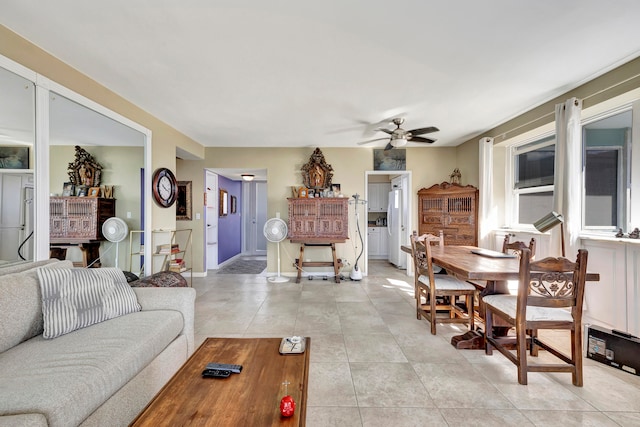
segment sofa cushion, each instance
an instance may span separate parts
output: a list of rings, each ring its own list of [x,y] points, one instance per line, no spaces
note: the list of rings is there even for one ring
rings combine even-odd
[[[30,263],[31,267],[25,270],[26,264],[22,266],[22,271],[0,276],[0,353],[43,332],[42,307],[42,299],[36,270],[40,268],[68,267],[72,266],[71,261],[61,261],[56,260],[52,263]]]
[[[44,338],[55,338],[67,333],[110,319],[140,310],[135,293],[131,290],[122,271],[116,268],[87,269],[79,268],[65,269],[50,268],[38,270],[43,302]]]
[[[78,425],[117,391],[142,370],[178,336],[185,325],[180,312],[171,310],[153,310],[132,313],[81,329],[51,340],[38,336],[0,354],[0,414],[41,413],[45,415],[50,427]]]

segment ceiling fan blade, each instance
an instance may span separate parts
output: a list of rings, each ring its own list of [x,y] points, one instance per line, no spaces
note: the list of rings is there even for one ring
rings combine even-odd
[[[394,148],[392,144],[391,146],[391,143],[388,143],[384,149],[384,151],[387,151]]]
[[[440,130],[436,127],[430,126],[432,127],[428,127],[411,130],[408,132],[414,135],[420,135],[439,131]]]
[[[385,128],[378,128],[375,130],[384,132],[390,135],[393,134],[393,131]]]
[[[437,140],[429,138],[413,136],[408,139],[411,142],[433,143]]]
[[[387,137],[382,137],[384,138],[379,138],[365,141],[359,142],[358,141],[357,145],[362,145],[377,141],[382,140],[389,140],[389,138]]]

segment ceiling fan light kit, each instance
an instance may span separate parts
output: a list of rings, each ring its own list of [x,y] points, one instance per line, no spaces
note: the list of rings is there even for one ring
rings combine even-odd
[[[390,143],[394,148],[399,147],[405,146],[407,143],[408,142],[405,136],[401,136],[397,137],[392,136]]]

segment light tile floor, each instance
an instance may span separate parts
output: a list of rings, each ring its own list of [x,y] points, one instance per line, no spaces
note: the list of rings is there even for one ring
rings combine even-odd
[[[270,283],[261,275],[210,275],[206,278],[194,278],[193,285],[197,292],[195,322],[196,341],[198,345],[207,337],[276,337],[299,335],[312,337],[307,413],[307,426],[496,426],[500,425],[573,426],[640,426],[640,377],[585,359],[584,388],[572,386],[570,374],[530,373],[528,386],[518,385],[516,367],[497,352],[487,357],[482,350],[457,350],[449,344],[450,337],[465,331],[454,325],[438,325],[438,335],[432,336],[425,320],[416,320],[412,278],[383,261],[369,261],[370,275],[359,282],[345,281],[339,284],[330,281],[302,279],[302,283]],[[555,332],[549,338],[565,343],[569,337]],[[551,357],[542,351],[540,358]]]

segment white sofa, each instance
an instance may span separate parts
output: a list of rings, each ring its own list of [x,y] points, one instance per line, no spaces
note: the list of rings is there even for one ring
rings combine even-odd
[[[71,268],[69,261],[50,260],[0,268],[0,426],[127,426],[194,351],[194,314],[195,290],[191,288],[133,288],[141,310],[85,327],[52,339],[44,339],[43,332],[42,298],[37,273],[38,268]]]

